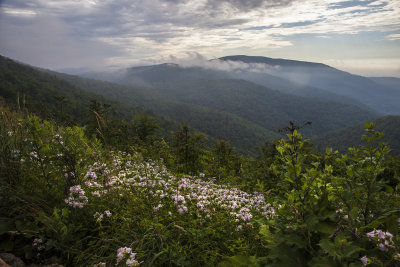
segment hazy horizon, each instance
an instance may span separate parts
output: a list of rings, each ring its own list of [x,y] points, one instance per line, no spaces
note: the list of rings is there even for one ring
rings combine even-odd
[[[261,56],[323,63],[348,72],[365,76],[387,76],[400,77],[400,2],[395,0],[361,0],[357,1],[341,0],[282,0],[276,1],[218,0],[165,0],[107,1],[87,0],[83,1],[65,0],[36,0],[32,1],[12,0],[2,0],[0,7],[0,54],[34,66],[56,70],[71,68],[101,69],[112,66],[122,67],[174,62],[189,61],[200,57],[206,60],[231,55]]]

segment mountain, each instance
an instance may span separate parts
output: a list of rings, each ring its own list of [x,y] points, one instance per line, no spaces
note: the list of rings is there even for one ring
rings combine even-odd
[[[155,114],[159,114],[172,120],[179,122],[187,122],[191,128],[207,134],[213,140],[221,139],[228,140],[236,147],[238,151],[247,154],[256,152],[256,147],[268,140],[273,140],[282,136],[277,133],[276,129],[270,130],[239,116],[219,109],[181,101],[172,96],[167,96],[149,88],[138,86],[130,86],[122,85],[64,74],[51,72],[55,76],[68,82],[78,87],[94,93],[103,95],[118,100],[125,104],[142,107],[152,110]]]
[[[382,86],[389,88],[398,93],[400,90],[400,78],[390,77],[369,77],[367,78]]]
[[[29,111],[40,114],[43,118],[50,119],[60,119],[62,112],[69,115],[71,120],[80,124],[84,123],[91,101],[95,99],[101,102],[111,104],[115,109],[121,118],[127,118],[138,112],[139,109],[132,108],[98,94],[93,94],[78,88],[61,79],[30,66],[16,62],[10,59],[0,56],[0,95],[9,105],[14,106],[17,104],[17,98],[20,98],[20,107],[25,106]]]
[[[244,80],[232,78],[232,74],[226,72],[198,67],[184,67],[174,64],[164,64],[155,66],[139,67],[126,70],[125,76],[116,81],[121,84],[132,86],[146,86],[148,91],[162,95],[164,99],[172,99],[233,114],[271,131],[275,131],[284,126],[291,120],[299,124],[309,121],[313,122],[312,126],[305,130],[308,134],[320,134],[335,129],[348,126],[377,117],[379,114],[370,109],[351,104],[349,99],[346,103],[323,99],[302,97],[282,92]]]
[[[121,71],[110,80],[119,83],[120,87],[110,83],[106,88],[97,81],[67,76],[61,77],[78,86],[84,87],[95,92],[116,98],[124,103],[136,105],[143,105],[157,113],[179,121],[183,121],[209,135],[230,141],[234,145],[243,150],[246,142],[247,149],[259,145],[265,141],[279,137],[277,130],[284,127],[291,120],[298,124],[308,121],[312,121],[313,125],[303,130],[310,136],[327,132],[331,130],[348,126],[378,117],[377,113],[361,105],[353,105],[351,100],[343,101],[335,101],[324,99],[300,97],[292,94],[286,94],[245,80],[233,79],[230,72],[199,67],[185,67],[175,64],[161,64],[152,66],[134,67]],[[92,73],[92,77],[100,77]],[[103,77],[110,78],[110,74]]]
[[[114,83],[75,76],[46,70],[42,70],[1,58],[2,70],[0,78],[0,92],[7,102],[14,103],[18,93],[25,94],[31,110],[35,107],[40,113],[44,102],[50,114],[60,112],[60,103],[54,100],[61,96],[68,101],[63,111],[73,114],[73,120],[84,123],[90,101],[94,99],[111,104],[120,117],[130,120],[133,115],[143,111],[158,118],[164,129],[172,129],[184,121],[194,130],[206,133],[213,142],[218,139],[228,140],[243,153],[255,153],[257,146],[283,136],[276,131],[291,121],[298,125],[311,120],[312,125],[303,129],[306,136],[315,136],[377,118],[379,114],[358,103],[354,104],[338,95],[331,94],[331,101],[321,97],[305,97],[276,90],[244,79],[235,78],[233,73],[226,70],[198,67],[183,67],[176,64],[163,64],[151,66],[135,67],[106,74],[100,78],[113,80]],[[290,92],[290,84],[300,85],[273,75],[275,84],[286,84],[286,89]],[[303,87],[305,91],[313,92],[317,91],[324,92],[321,88]],[[322,64],[306,63],[315,68],[324,67]],[[290,60],[287,65],[300,64]]]
[[[242,62],[248,64],[263,64],[271,67],[265,68],[267,74],[279,77],[301,85],[318,88],[334,94],[350,98],[355,101],[360,102],[379,112],[386,114],[400,114],[400,90],[384,86],[380,83],[368,78],[352,74],[336,69],[324,64],[299,61],[280,59],[275,59],[264,57],[238,56],[229,56],[221,58],[219,60],[234,62]]]
[[[366,133],[364,124],[361,123],[357,125],[338,130],[333,131],[311,139],[311,142],[316,145],[319,149],[323,150],[327,147],[332,147],[339,150],[341,152],[346,152],[348,147],[360,145],[365,143],[361,140],[361,136]],[[388,143],[392,154],[400,155],[400,116],[385,116],[374,120],[375,125],[375,130],[380,131],[385,133],[385,136],[380,140]]]
[[[334,93],[321,89],[307,85],[301,84],[297,82],[288,80],[283,78],[265,73],[255,72],[251,70],[245,70],[238,72],[234,75],[236,78],[246,80],[260,85],[278,90],[284,93],[310,98],[323,99],[347,104],[356,105],[365,109],[372,109],[367,106],[356,100],[351,98]]]
[[[170,99],[166,99],[145,89],[123,86],[106,82],[88,79],[41,69],[19,63],[4,57],[0,57],[0,95],[8,105],[15,106],[19,95],[20,105],[26,107],[29,111],[37,114],[46,119],[65,120],[67,116],[70,124],[83,124],[87,123],[89,108],[92,100],[111,105],[113,117],[129,121],[138,113],[154,116],[161,127],[161,134],[165,136],[178,129],[182,122],[187,122],[193,131],[201,131],[209,135],[209,144],[215,143],[217,139],[229,140],[231,144],[237,147],[238,151],[246,154],[255,153],[257,146],[268,140],[273,140],[279,138],[279,134],[264,128],[233,114],[205,107],[185,103]]]
[[[54,120],[71,125],[84,125],[88,122],[89,108],[94,100],[98,103],[109,105],[110,109],[108,115],[112,119],[123,120],[130,122],[137,114],[152,115],[161,126],[160,135],[166,135],[180,127],[179,123],[161,116],[156,115],[147,109],[136,106],[124,104],[112,98],[106,97],[102,94],[93,93],[58,77],[57,73],[51,71],[39,69],[31,66],[16,62],[10,59],[0,56],[0,97],[5,101],[8,106],[16,108],[25,108],[30,112],[38,115],[47,120]],[[19,107],[16,106],[19,100]]]

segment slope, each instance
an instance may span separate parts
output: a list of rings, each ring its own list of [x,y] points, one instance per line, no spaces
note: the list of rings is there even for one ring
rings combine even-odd
[[[376,114],[352,105],[342,104],[325,100],[313,99],[305,98],[282,93],[244,80],[225,79],[223,80],[204,80],[187,83],[179,83],[164,84],[159,87],[154,87],[161,93],[171,96],[171,95],[184,102],[208,107],[231,113],[253,122],[267,129],[275,130],[283,127],[291,120],[298,124],[308,121],[312,121],[313,125],[304,131],[313,134],[318,134],[357,123],[366,120],[374,118]]]
[[[273,67],[267,68],[268,74],[280,77],[305,86],[309,86],[319,88],[335,94],[351,98],[368,106],[373,109],[385,114],[400,114],[400,90],[396,90],[383,86],[372,80],[361,76],[351,74],[331,67],[323,64],[317,63],[279,59],[275,59],[264,57],[236,56],[222,57],[221,60],[228,61],[237,61],[247,63],[251,63],[266,64]]]
[[[216,139],[228,140],[233,145],[237,147],[239,152],[246,153],[255,153],[256,147],[268,140],[278,139],[281,135],[277,133],[276,129],[270,130],[234,114],[222,111],[216,108],[209,107],[183,102],[171,96],[166,96],[148,88],[137,86],[126,86],[64,74],[52,72],[56,77],[63,79],[76,86],[82,88],[91,92],[114,98],[128,105],[132,105],[144,107],[175,121],[188,123],[190,127],[205,133],[215,140]]]
[[[327,147],[332,147],[339,150],[341,152],[346,152],[347,148],[353,146],[357,146],[363,144],[363,142],[360,137],[361,136],[366,133],[365,128],[363,123],[357,125],[334,131],[327,133],[318,137],[312,138],[311,142],[316,145],[319,149],[323,150]],[[393,154],[400,155],[400,116],[384,116],[373,121],[376,123],[375,130],[380,131],[385,133],[385,135],[382,139],[382,141],[386,142],[390,145],[391,153]]]
[[[20,101],[20,107],[25,107],[31,112],[39,114],[42,118],[60,120],[61,118],[65,120],[67,115],[70,121],[77,124],[82,124],[86,123],[88,108],[92,100],[94,100],[111,105],[114,111],[113,116],[123,119],[129,120],[134,114],[146,112],[145,110],[124,105],[117,101],[110,99],[98,94],[94,94],[80,89],[63,80],[59,79],[53,75],[46,73],[27,65],[19,63],[7,58],[0,56],[0,96],[3,97],[7,104],[11,106],[16,106],[18,101]]]
[[[233,75],[220,71],[215,71],[197,67],[186,68],[173,64],[164,64],[143,68],[136,68],[126,71],[125,77],[119,80],[119,83],[131,85],[139,84],[147,86],[149,91],[160,94],[165,98],[173,98],[182,102],[193,104],[234,114],[274,132],[283,126],[290,120],[300,124],[306,121],[312,121],[314,125],[306,130],[309,134],[318,134],[335,129],[352,125],[378,116],[378,114],[368,109],[346,103],[341,103],[328,100],[307,98],[283,93],[248,81],[229,78]]]

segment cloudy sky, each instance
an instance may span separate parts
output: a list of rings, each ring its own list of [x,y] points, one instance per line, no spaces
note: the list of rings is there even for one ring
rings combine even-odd
[[[0,0],[0,54],[15,59],[37,66],[53,69],[86,67],[95,68],[137,65],[162,62],[202,55],[208,59],[235,54],[254,55],[320,62],[358,74],[381,76],[400,76],[400,0],[394,0],[194,0]]]

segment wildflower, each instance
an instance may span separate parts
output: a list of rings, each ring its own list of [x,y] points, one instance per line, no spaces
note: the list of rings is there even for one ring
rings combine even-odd
[[[375,237],[375,231],[376,230],[372,231],[368,233],[367,232],[367,237],[371,238]]]
[[[65,199],[65,203],[73,207],[83,208],[84,205],[88,203],[88,199],[85,195],[85,194],[84,190],[79,186],[81,185],[78,185],[70,187],[70,193],[69,198]]]
[[[95,191],[91,193],[93,194],[91,195],[95,196],[100,197],[101,195],[99,191]]]
[[[337,212],[335,213],[343,213],[343,209],[339,209],[335,211]]]
[[[386,233],[381,230],[377,230],[376,233],[377,231],[377,235],[379,239],[385,239],[386,235]]]
[[[128,259],[126,261],[126,265],[129,266],[137,266],[140,264],[139,262],[135,260],[136,254],[137,253],[132,253],[132,249],[127,247],[122,247],[117,250],[117,260],[116,265],[117,265],[121,262],[124,257],[128,255]]]
[[[42,239],[38,238],[35,238],[33,242],[33,246],[38,246],[38,245],[43,243]]]
[[[366,266],[368,263],[368,258],[365,256],[364,256],[361,258],[360,259],[364,266]]]
[[[103,219],[104,215],[100,213],[97,212],[93,215],[97,222],[99,222]]]
[[[32,245],[39,251],[41,251],[45,249],[45,245],[44,247],[42,239],[38,238],[35,238]]]
[[[106,263],[102,262],[100,262],[94,265],[92,266],[95,267],[106,267]]]
[[[107,217],[109,217],[113,214],[108,210],[107,210],[104,212]]]
[[[139,262],[135,260],[136,253],[131,253],[129,258],[126,261],[126,265],[130,267],[133,266],[138,266],[140,263]]]
[[[378,245],[380,250],[383,251],[388,251],[388,248],[384,245],[386,244],[381,243]]]

